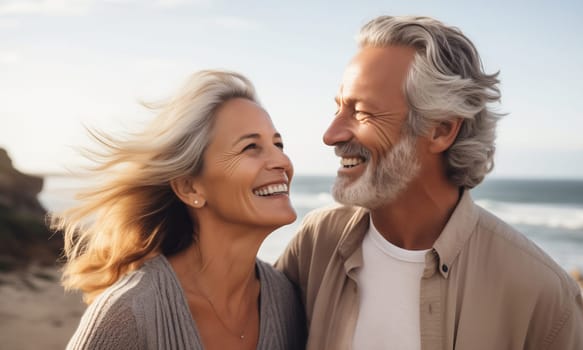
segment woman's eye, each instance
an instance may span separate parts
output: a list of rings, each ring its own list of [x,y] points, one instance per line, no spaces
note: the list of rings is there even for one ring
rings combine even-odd
[[[244,147],[242,151],[244,152],[245,151],[252,149],[256,149],[258,147],[257,144],[253,143],[250,144]]]
[[[284,149],[284,144],[281,142],[277,142],[273,144],[277,145],[276,146],[282,150]]]

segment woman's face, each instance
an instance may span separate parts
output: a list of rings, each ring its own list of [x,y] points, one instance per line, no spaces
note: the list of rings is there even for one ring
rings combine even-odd
[[[211,216],[225,223],[255,227],[268,227],[273,229],[291,223],[297,218],[289,198],[289,188],[293,173],[292,164],[283,151],[283,140],[275,129],[268,114],[254,102],[241,98],[235,98],[222,105],[217,112],[211,140],[204,154],[204,165],[202,173],[195,180],[206,202],[203,210],[210,211]]]

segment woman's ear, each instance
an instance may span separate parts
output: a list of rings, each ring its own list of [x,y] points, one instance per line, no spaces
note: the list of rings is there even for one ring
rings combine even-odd
[[[206,202],[204,198],[200,192],[196,188],[194,178],[190,176],[183,176],[176,179],[170,181],[171,188],[178,198],[188,206],[196,208],[202,208]]]
[[[463,122],[463,118],[455,118],[455,119],[443,121],[441,122],[432,129],[431,134],[429,150],[433,153],[441,153],[447,150],[452,145],[456,138],[459,132],[461,126]]]

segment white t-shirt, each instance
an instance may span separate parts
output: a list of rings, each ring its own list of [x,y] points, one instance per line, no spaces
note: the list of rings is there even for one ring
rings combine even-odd
[[[420,339],[420,319],[419,315],[420,291],[420,282],[424,268],[425,256],[428,250],[411,251],[400,248],[390,243],[377,231],[371,220],[369,229],[363,240],[363,267],[357,271],[357,280],[359,287],[359,296],[360,308],[353,341],[353,350],[398,349],[416,350],[421,348]]]

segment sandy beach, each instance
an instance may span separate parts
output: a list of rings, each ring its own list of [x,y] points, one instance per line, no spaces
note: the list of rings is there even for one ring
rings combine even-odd
[[[65,293],[59,283],[60,273],[56,267],[41,267],[33,266],[23,271],[7,273],[0,273],[0,342],[2,349],[19,350],[43,349],[50,350],[64,349],[68,340],[73,333],[85,308],[80,295],[75,293]]]

